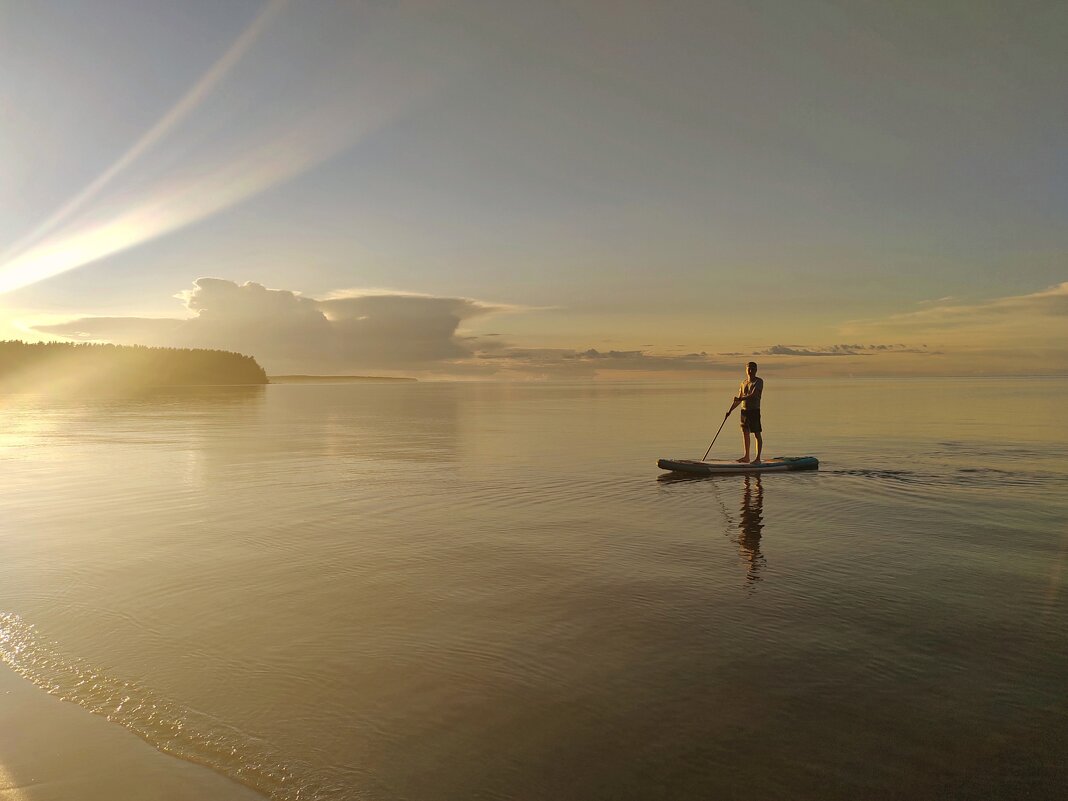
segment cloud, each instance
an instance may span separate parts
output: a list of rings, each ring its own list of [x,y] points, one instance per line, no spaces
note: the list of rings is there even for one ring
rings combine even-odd
[[[615,350],[601,351],[593,348],[582,350],[559,348],[524,348],[507,346],[499,349],[481,350],[475,355],[477,360],[494,365],[499,375],[519,374],[549,377],[594,377],[598,376],[679,373],[692,374],[699,373],[718,374],[740,372],[736,360],[726,362],[706,353],[691,353],[679,355],[658,355],[639,350]]]
[[[231,350],[252,355],[271,373],[359,373],[367,370],[438,375],[517,377],[589,377],[608,374],[738,372],[738,362],[702,352],[660,355],[641,350],[542,348],[515,347],[498,333],[470,334],[461,331],[466,321],[494,314],[522,312],[525,308],[458,297],[443,297],[379,289],[337,291],[319,299],[253,282],[239,284],[224,278],[197,278],[192,289],[176,295],[191,315],[185,318],[85,317],[63,322],[31,326],[34,331],[76,340]]]
[[[502,306],[496,306],[469,299],[434,297],[414,295],[365,295],[324,301],[318,304],[344,343],[344,357],[362,362],[374,361],[381,364],[431,362],[460,359],[471,355],[471,347],[455,336],[461,322],[478,316],[507,310]]]
[[[974,308],[984,308],[997,313],[1018,313],[1037,314],[1047,316],[1063,317],[1068,316],[1068,280],[1041,291],[1025,295],[1000,298]]]
[[[980,341],[996,335],[1003,338],[1006,334],[1034,334],[1043,326],[1068,324],[1068,281],[1037,292],[1021,295],[1000,297],[976,303],[953,303],[951,297],[921,304],[923,308],[878,319],[850,321],[843,326],[842,333],[859,333],[893,331],[903,338],[934,338],[940,336],[974,345],[977,336]]]
[[[510,309],[470,299],[382,293],[342,296],[320,301],[288,290],[270,289],[252,281],[241,285],[220,278],[199,278],[193,289],[178,296],[194,316],[184,319],[89,317],[58,324],[34,326],[34,330],[73,339],[102,340],[123,344],[141,344],[226,349],[254,355],[269,372],[292,372],[379,369],[407,371],[433,368],[445,362],[473,357],[474,347],[456,332],[464,320]]]
[[[752,355],[792,356],[823,357],[858,356],[867,356],[885,353],[904,353],[923,354],[932,353],[925,346],[917,347],[909,347],[903,344],[837,344],[815,348],[799,346],[781,345],[775,345],[763,350],[757,351]]]
[[[849,321],[839,331],[844,336],[930,343],[931,353],[945,354],[940,370],[953,373],[1028,374],[1063,374],[1068,372],[1068,300],[1068,281],[1028,294],[1005,296],[969,303],[950,298],[922,303],[918,309],[874,319]]]
[[[602,374],[737,371],[736,360],[726,362],[704,352],[661,356],[640,350],[615,350],[515,347],[498,333],[469,334],[461,330],[466,321],[494,314],[523,311],[518,307],[459,297],[442,297],[385,290],[348,290],[317,299],[284,289],[271,289],[253,281],[242,284],[219,278],[198,278],[191,289],[177,295],[191,316],[185,318],[85,317],[63,322],[31,326],[37,332],[78,340],[231,350],[255,356],[269,373],[359,373],[367,370],[438,375],[502,377],[593,376]]]
[[[128,317],[88,317],[57,324],[38,325],[30,326],[32,330],[44,333],[55,334],[68,339],[88,341],[108,340],[115,343],[146,344],[162,344],[180,329],[185,321],[179,319]]]

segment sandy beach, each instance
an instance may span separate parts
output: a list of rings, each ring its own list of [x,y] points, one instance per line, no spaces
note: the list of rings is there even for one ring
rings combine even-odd
[[[61,701],[24,680],[7,667],[0,665],[0,801],[49,801],[135,799],[142,801],[262,801],[263,796],[209,769],[165,755],[130,732],[71,703]]]

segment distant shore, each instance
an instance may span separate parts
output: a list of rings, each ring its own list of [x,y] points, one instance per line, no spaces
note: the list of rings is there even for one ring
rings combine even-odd
[[[416,378],[402,377],[370,376],[353,375],[268,375],[268,383],[338,383],[361,382],[417,382]]]
[[[76,393],[85,391],[142,389],[155,387],[261,385],[268,382],[266,373],[253,357],[229,351],[61,342],[27,343],[20,341],[2,341],[0,345],[0,391],[62,393]]]

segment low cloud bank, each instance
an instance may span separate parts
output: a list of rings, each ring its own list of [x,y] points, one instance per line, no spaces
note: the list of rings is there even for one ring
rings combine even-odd
[[[621,351],[617,350],[602,351],[591,349],[581,351],[570,349],[505,347],[495,351],[482,351],[476,354],[476,359],[483,364],[492,364],[497,372],[540,376],[579,377],[591,377],[608,372],[627,373],[659,373],[674,372],[685,373],[706,372],[716,374],[740,372],[737,360],[726,361],[704,352],[679,355],[657,355],[638,350]]]
[[[461,325],[474,318],[518,309],[466,298],[352,290],[317,300],[288,290],[270,289],[253,282],[242,284],[220,278],[199,278],[191,290],[177,295],[191,314],[189,318],[89,317],[34,327],[36,331],[75,340],[224,349],[252,355],[271,373],[358,373],[367,370],[476,377],[585,377],[609,371],[628,373],[700,372],[738,371],[737,361],[701,352],[678,355],[653,355],[640,350],[584,350],[514,347],[495,333],[472,335],[460,333]]]
[[[464,298],[448,298],[392,293],[356,295],[317,300],[287,290],[269,289],[255,282],[241,284],[218,278],[198,278],[192,290],[179,296],[194,316],[184,319],[159,319],[128,317],[81,318],[59,324],[35,326],[36,331],[77,340],[103,340],[120,344],[139,344],[228,349],[253,355],[271,372],[293,372],[378,369],[416,371],[435,368],[444,362],[473,357],[473,349],[455,334],[462,322],[477,316],[502,311],[507,308]]]
[[[430,296],[397,292],[348,290],[317,299],[284,289],[271,289],[254,282],[240,284],[220,278],[199,278],[191,290],[178,294],[188,314],[185,318],[87,317],[32,327],[35,331],[72,340],[230,350],[254,356],[270,373],[364,374],[368,372],[437,377],[528,378],[626,377],[682,375],[738,375],[745,360],[756,359],[766,368],[810,370],[830,375],[840,371],[907,371],[903,354],[922,359],[940,352],[903,344],[840,344],[821,346],[778,344],[763,349],[723,352],[656,353],[653,349],[615,350],[519,347],[498,333],[473,333],[466,325],[474,319],[524,309],[467,298]]]
[[[909,347],[903,344],[837,344],[828,346],[815,348],[800,346],[778,345],[756,352],[752,355],[823,357],[860,356],[866,356],[889,353],[901,353],[924,354],[932,353],[925,345],[920,347]]]

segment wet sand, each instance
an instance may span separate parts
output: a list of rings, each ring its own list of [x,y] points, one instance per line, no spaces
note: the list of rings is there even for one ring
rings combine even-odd
[[[115,799],[136,799],[146,801],[263,801],[263,796],[211,770],[164,754],[123,728],[77,706],[47,694],[0,663],[0,801],[111,801]]]

